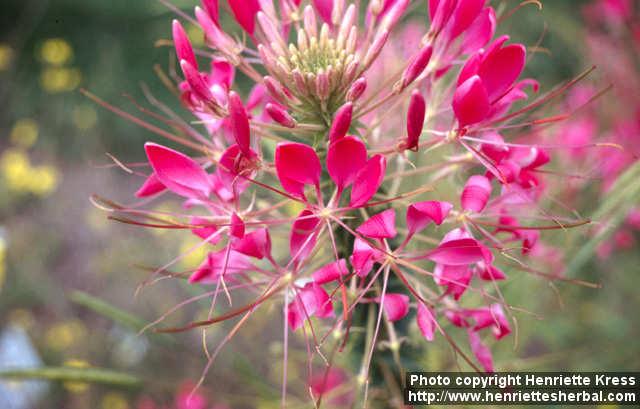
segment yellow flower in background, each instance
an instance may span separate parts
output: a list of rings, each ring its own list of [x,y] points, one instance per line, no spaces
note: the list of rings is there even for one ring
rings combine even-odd
[[[62,65],[67,63],[73,58],[73,50],[70,44],[65,40],[61,38],[52,38],[44,41],[40,49],[40,58],[51,65]]]
[[[8,45],[4,43],[0,43],[0,71],[4,71],[9,68],[13,60],[14,52],[12,48]]]
[[[83,342],[87,334],[87,330],[84,324],[78,320],[70,320],[68,321],[64,321],[53,324],[45,333],[45,343],[51,348],[59,351],[67,349],[73,346],[78,342]]]
[[[28,156],[23,151],[16,149],[7,149],[0,158],[0,170],[5,180],[7,185],[10,190],[22,191],[27,190],[27,180],[31,167]]]
[[[74,393],[81,393],[87,390],[89,385],[83,382],[65,382],[63,385],[69,392]],[[76,368],[87,368],[91,366],[87,361],[78,359],[70,359],[65,362],[64,366]]]
[[[48,196],[56,190],[59,184],[61,177],[57,169],[52,166],[45,165],[34,167],[30,164],[30,160],[25,152],[19,149],[7,149],[0,158],[0,173],[6,183],[9,190],[34,194],[40,196]]]
[[[36,195],[44,197],[53,193],[59,185],[60,177],[58,170],[52,166],[46,165],[39,166],[32,169],[29,176],[29,183],[30,191]]]
[[[128,403],[125,397],[120,393],[114,392],[110,392],[103,397],[101,401],[101,409],[128,409],[129,407]]]
[[[79,69],[75,68],[57,67],[45,68],[41,73],[40,80],[41,85],[44,90],[50,93],[56,93],[72,91],[80,85],[82,79],[82,75]]]
[[[30,118],[24,118],[16,121],[10,133],[10,140],[12,144],[20,146],[24,148],[28,148],[34,145],[38,138],[39,128],[37,122]]]
[[[81,130],[86,130],[90,129],[94,127],[97,121],[97,114],[96,110],[92,107],[86,104],[82,104],[77,106],[73,110],[72,117],[74,125]]]

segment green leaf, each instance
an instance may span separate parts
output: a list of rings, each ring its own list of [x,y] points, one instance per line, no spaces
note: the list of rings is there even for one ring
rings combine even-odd
[[[605,240],[609,238],[624,222],[629,212],[640,200],[640,162],[637,162],[618,178],[612,189],[607,194],[606,199],[594,213],[591,218],[594,222],[602,223],[603,228],[587,241],[581,244],[574,257],[567,266],[565,273],[567,277],[572,277],[582,269],[592,258],[598,246]]]
[[[83,306],[101,315],[106,317],[119,324],[135,331],[139,331],[145,326],[145,322],[141,319],[129,313],[111,305],[104,301],[87,293],[80,291],[74,291],[71,295],[71,300],[75,303]]]
[[[49,367],[42,367],[40,368],[24,368],[6,369],[0,370],[0,378],[15,380],[39,379],[60,382],[75,382],[104,384],[131,388],[140,386],[142,381],[135,376],[128,374],[100,368]]]
[[[103,316],[119,324],[136,332],[140,331],[147,325],[146,321],[112,305],[103,300],[82,291],[74,291],[70,297],[71,301],[87,308],[98,314]],[[166,334],[159,334],[149,332],[150,336],[154,338],[160,339],[165,342],[174,343],[175,341],[172,337]]]

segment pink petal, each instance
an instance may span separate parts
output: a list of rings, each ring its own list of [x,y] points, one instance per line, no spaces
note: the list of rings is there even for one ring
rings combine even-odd
[[[258,0],[228,0],[228,3],[238,24],[249,34],[253,36],[255,29],[255,19],[256,15],[260,10],[260,6]]]
[[[392,293],[386,293],[383,298],[383,308],[387,317],[390,322],[394,322],[399,320],[403,318],[407,315],[409,308],[409,298],[406,294]],[[380,299],[377,301],[380,302]]]
[[[268,94],[266,88],[262,83],[257,83],[252,89],[247,99],[246,110],[249,112],[256,108],[260,106],[269,99]]]
[[[419,300],[417,308],[417,314],[416,318],[418,326],[421,332],[425,339],[429,341],[433,341],[435,333],[436,323],[434,315],[430,309]]]
[[[197,70],[198,64],[193,50],[191,44],[185,31],[181,23],[177,20],[173,20],[172,25],[172,31],[174,44],[176,51],[178,61],[183,60],[187,61],[193,68]]]
[[[436,225],[440,225],[448,215],[453,206],[451,203],[438,201],[425,201],[412,204],[407,209],[406,221],[409,232],[412,235],[424,229],[430,222],[434,222]]]
[[[210,83],[220,85],[226,90],[230,88],[234,80],[235,74],[235,67],[225,59],[220,57],[213,57],[211,60],[211,72],[208,79]]]
[[[428,7],[430,20],[434,21],[433,20],[434,18],[438,7],[440,3],[440,0],[428,0]]]
[[[430,31],[436,33],[440,32],[444,26],[449,20],[453,12],[456,5],[456,0],[429,0],[429,11],[430,15],[431,25]]]
[[[502,96],[511,87],[522,72],[526,61],[526,51],[524,46],[520,44],[514,44],[495,50],[487,55],[478,72],[486,89],[491,101]]]
[[[474,331],[478,331],[485,328],[491,327],[495,338],[500,339],[511,333],[509,323],[500,304],[492,304],[491,306],[473,310],[469,310],[469,315],[476,320],[476,324],[473,328]]]
[[[278,177],[285,190],[292,194],[300,197],[302,192],[300,190],[299,185],[303,185],[311,184],[319,187],[321,172],[321,165],[317,155],[313,148],[305,144],[292,142],[279,143],[276,148],[275,155],[275,164]]]
[[[386,168],[386,158],[381,155],[376,155],[369,159],[363,168],[357,173],[352,189],[349,207],[360,207],[367,203],[377,191],[384,179]]]
[[[354,273],[360,277],[365,277],[371,270],[375,261],[375,251],[367,242],[357,237],[354,241],[354,245],[352,255],[350,258],[350,262],[354,270]]]
[[[357,228],[357,232],[366,237],[373,238],[390,238],[395,237],[397,233],[395,227],[395,218],[396,216],[395,209],[388,209],[371,217],[360,226]]]
[[[194,273],[189,278],[189,283],[195,283],[212,284],[217,283],[221,275],[229,275],[249,271],[255,268],[245,255],[239,253],[232,250],[229,252],[228,261],[226,257],[226,248],[219,251],[209,253],[207,257]]]
[[[290,254],[293,259],[299,261],[307,257],[315,245],[315,236],[313,236],[320,222],[319,218],[315,217],[312,211],[305,209],[297,217],[292,226],[290,238]]]
[[[453,11],[450,38],[456,38],[470,26],[478,16],[482,10],[487,0],[459,0],[456,9]]]
[[[209,177],[205,171],[199,164],[187,156],[172,149],[153,143],[149,142],[145,144],[145,150],[149,161],[159,181],[176,194],[189,198],[200,199],[208,197],[211,191],[211,187]]]
[[[221,30],[217,21],[214,21],[210,15],[199,7],[195,6],[195,15],[198,22],[204,33],[206,42],[215,48],[223,50],[233,48],[233,41]]]
[[[483,260],[483,252],[475,239],[463,238],[464,239],[451,240],[440,244],[438,248],[429,252],[425,257],[439,264],[450,265],[454,266],[461,265],[466,265]]]
[[[244,155],[248,155],[250,150],[250,129],[248,117],[242,101],[238,94],[233,91],[231,91],[228,96],[229,100],[228,106],[230,119],[233,135],[237,144],[240,148]]]
[[[144,182],[140,188],[136,191],[135,196],[140,198],[152,196],[156,194],[165,190],[167,188],[160,181],[155,174],[156,173],[151,173]]]
[[[413,91],[411,96],[407,116],[407,149],[414,150],[418,150],[420,136],[422,132],[424,124],[426,111],[426,103],[424,98],[417,89]]]
[[[473,276],[472,270],[466,265],[450,265],[436,264],[434,271],[434,276],[436,283],[447,287],[445,294],[451,295],[455,300],[459,300],[466,291]]]
[[[271,241],[269,233],[265,227],[246,234],[243,238],[232,241],[232,246],[233,250],[251,257],[259,259],[270,256],[271,252]]]
[[[499,163],[510,153],[510,148],[506,146],[503,138],[499,133],[495,132],[488,132],[483,135],[482,139],[491,143],[483,143],[480,147],[481,152],[487,156],[495,163]]]
[[[207,13],[211,20],[217,24],[219,24],[219,7],[218,0],[202,0],[201,2],[204,9]]]
[[[458,327],[465,328],[471,326],[467,320],[467,313],[463,310],[445,310],[445,317],[454,325]]]
[[[201,393],[196,391],[196,385],[190,381],[186,381],[181,384],[173,407],[176,409],[205,409],[208,407],[207,398]],[[144,408],[136,408],[140,409]]]
[[[334,4],[334,0],[313,0],[313,4],[318,13],[324,22],[325,22],[331,26],[332,24],[332,15]]]
[[[314,283],[308,283],[305,287],[299,290],[295,299],[288,306],[287,317],[289,325],[294,331],[303,326],[304,323],[309,317],[316,316],[320,318],[325,318],[333,316],[333,308],[330,297],[322,287]]]
[[[480,212],[484,209],[489,199],[492,190],[490,181],[485,176],[479,175],[473,175],[468,180],[463,189],[461,196],[461,204],[463,209],[467,211]]]
[[[489,281],[498,281],[506,279],[506,275],[501,270],[490,264],[486,265],[486,263],[480,270],[478,275],[482,280]]]
[[[334,142],[339,139],[346,135],[351,125],[353,110],[353,103],[347,102],[338,109],[335,114],[329,132],[329,139],[330,143]]]
[[[200,99],[204,101],[210,101],[215,99],[211,91],[205,82],[202,75],[198,71],[192,64],[185,60],[180,60],[181,69],[190,88],[196,96]]]
[[[204,226],[202,227],[196,227],[191,229],[191,232],[202,239],[205,240],[209,239],[209,243],[213,245],[219,242],[222,237],[219,235],[213,239],[209,238],[218,231],[217,226],[213,224],[210,220],[198,217],[192,217],[190,220],[190,224],[193,226]]]
[[[490,373],[494,372],[493,361],[491,352],[489,348],[485,345],[482,342],[479,335],[474,331],[470,329],[468,331],[469,339],[471,350],[474,355],[483,368],[486,372]]]
[[[388,7],[383,13],[382,19],[378,28],[386,30],[391,31],[403,15],[405,12],[411,0],[391,0],[387,5]]]
[[[496,18],[494,9],[491,7],[487,7],[480,14],[466,32],[464,38],[461,48],[463,54],[469,54],[475,52],[486,45],[494,35],[496,27]]]
[[[367,162],[367,152],[365,144],[356,137],[346,136],[336,141],[329,146],[326,162],[328,172],[331,178],[336,184],[340,191],[352,184],[355,179],[357,174]]]
[[[326,283],[339,280],[342,276],[348,274],[347,264],[345,259],[341,259],[331,263],[324,266],[312,273],[312,277],[315,283],[320,284],[326,284]]]
[[[329,367],[328,371],[322,370],[310,379],[309,385],[316,397],[326,394],[349,381],[348,380],[347,375],[341,370],[334,367]]]
[[[239,146],[236,143],[225,150],[219,160],[217,170],[222,181],[230,185],[234,183],[236,190],[242,190],[249,183],[246,179],[236,177],[240,175],[247,177],[252,177],[257,168],[259,159],[257,155],[254,151],[250,150],[248,156],[244,155]]]
[[[445,235],[441,241],[441,243],[447,242],[448,241],[466,238],[473,238],[473,236],[466,230],[462,228],[457,228],[450,231],[446,234]]]
[[[490,108],[490,104],[489,97],[480,77],[476,75],[470,78],[460,85],[458,87],[455,92],[453,102],[453,108],[460,127],[463,127],[480,122],[486,118]]]
[[[234,212],[230,219],[230,233],[232,237],[240,238],[244,237],[245,231],[245,225],[243,220]]]

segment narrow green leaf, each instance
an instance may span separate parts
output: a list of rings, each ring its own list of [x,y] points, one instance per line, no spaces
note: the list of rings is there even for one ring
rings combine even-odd
[[[145,326],[145,322],[143,320],[100,299],[87,293],[80,291],[74,291],[70,297],[73,302],[84,307],[88,308],[98,314],[106,317],[115,322],[132,330],[137,331],[141,330]]]
[[[75,382],[105,384],[109,385],[125,387],[137,387],[141,385],[142,381],[135,376],[128,374],[100,368],[84,368],[62,367],[43,367],[39,368],[24,368],[6,369],[0,370],[0,378],[15,380],[39,379],[60,382]]]
[[[119,324],[136,332],[140,331],[147,325],[146,321],[112,305],[103,300],[82,291],[74,291],[70,297],[71,301],[87,308],[98,314],[103,316]],[[174,343],[175,341],[172,337],[165,334],[149,333],[149,337],[160,339],[167,343]]]
[[[582,269],[592,258],[598,246],[605,240],[609,239],[614,232],[623,224],[631,208],[640,203],[640,162],[638,162],[621,175],[607,195],[607,198],[593,214],[591,218],[594,222],[604,223],[602,229],[595,235],[585,242],[581,244],[575,255],[566,268],[565,275],[568,277],[572,277]]]

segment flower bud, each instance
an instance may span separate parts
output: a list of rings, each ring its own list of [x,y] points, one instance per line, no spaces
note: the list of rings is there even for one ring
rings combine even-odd
[[[211,101],[213,100],[213,96],[210,90],[203,79],[200,73],[187,61],[183,59],[180,61],[180,65],[186,80],[194,94],[200,99],[205,102]]]
[[[263,79],[263,83],[266,89],[270,96],[277,100],[278,102],[285,103],[288,99],[282,86],[278,81],[269,76],[265,76]]]
[[[402,89],[406,88],[410,84],[419,76],[423,73],[429,62],[432,55],[433,50],[431,45],[426,45],[428,46],[423,47],[409,65],[405,71],[402,78]]]
[[[232,127],[232,131],[236,142],[241,150],[246,155],[250,155],[250,127],[248,117],[245,108],[241,99],[237,93],[230,91],[228,99],[228,104],[229,116]]]
[[[186,33],[180,22],[177,20],[173,20],[172,27],[172,31],[174,44],[177,55],[179,60],[184,60],[188,62],[193,68],[197,70],[198,66],[193,49]]]
[[[382,50],[387,41],[390,34],[388,30],[382,30],[377,33],[363,60],[365,68],[368,68],[372,62],[376,59]]]
[[[359,79],[354,82],[349,90],[346,95],[346,101],[353,102],[360,98],[365,91],[367,86],[367,82],[364,77],[360,77]]]
[[[321,69],[320,69],[315,80],[317,96],[322,100],[326,100],[330,94],[330,84],[329,77],[328,73]]]
[[[297,124],[294,118],[285,110],[281,107],[275,104],[271,103],[267,103],[265,107],[266,111],[273,120],[279,124],[288,128],[295,128]]]
[[[424,124],[426,109],[426,103],[424,98],[418,90],[414,90],[411,96],[407,116],[407,134],[406,149],[417,151],[419,144],[419,140]]]
[[[221,31],[216,21],[212,20],[209,14],[196,5],[195,10],[195,15],[198,22],[204,32],[206,41],[213,47],[223,52],[229,56],[235,53],[236,46],[233,40],[227,36],[224,32]]]
[[[329,139],[330,143],[331,143],[345,136],[349,129],[351,125],[353,110],[353,104],[350,102],[348,102],[337,110],[332,123],[329,133]]]
[[[305,31],[312,37],[317,37],[317,21],[316,17],[315,12],[312,6],[309,5],[305,7],[304,12],[303,18],[304,26]]]

